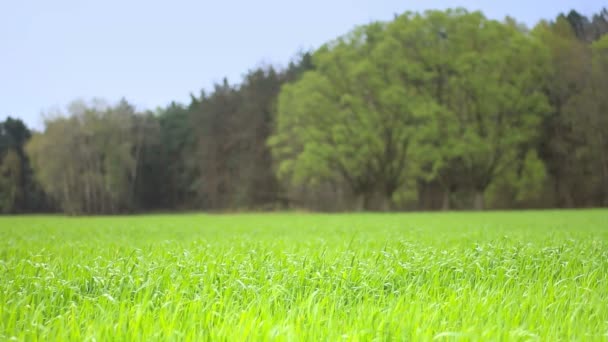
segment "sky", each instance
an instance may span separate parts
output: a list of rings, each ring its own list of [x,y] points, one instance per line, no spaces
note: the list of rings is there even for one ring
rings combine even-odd
[[[222,1],[200,0],[96,0],[0,0],[0,121],[9,116],[21,118],[29,126],[39,130],[43,127],[41,114],[63,109],[73,100],[99,98],[114,102],[124,97],[140,110],[154,109],[174,101],[187,103],[191,93],[197,94],[225,77],[232,83],[238,83],[248,70],[263,64],[285,66],[299,51],[313,49],[347,32],[355,26],[375,20],[389,20],[397,13],[459,7],[483,11],[489,18],[502,19],[508,14],[531,27],[541,19],[553,19],[560,13],[575,9],[586,16],[598,12],[606,3],[598,0],[517,0],[505,1],[483,0],[409,0],[319,0],[297,1],[275,0],[226,0]]]

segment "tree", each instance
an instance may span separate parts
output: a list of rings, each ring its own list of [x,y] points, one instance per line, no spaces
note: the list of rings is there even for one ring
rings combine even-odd
[[[281,75],[271,67],[267,68],[259,68],[251,71],[246,75],[243,83],[239,89],[242,99],[238,113],[241,118],[237,123],[239,132],[235,138],[239,140],[238,158],[240,166],[240,184],[235,194],[237,206],[246,207],[258,207],[271,206],[281,200],[281,189],[272,167],[272,157],[266,142],[271,133],[275,106],[275,100],[282,84]]]
[[[538,145],[539,155],[546,164],[549,178],[552,185],[552,197],[555,201],[552,205],[563,207],[570,207],[584,205],[586,194],[590,191],[585,168],[588,164],[581,161],[578,157],[585,149],[584,135],[575,128],[580,125],[581,114],[574,102],[584,92],[591,73],[591,52],[586,43],[578,39],[569,22],[564,17],[559,17],[554,23],[541,23],[534,30],[534,34],[546,47],[550,54],[549,67],[545,74],[544,91],[548,99],[551,109],[549,115],[544,118],[541,131],[542,135]]]
[[[9,213],[14,212],[17,208],[17,206],[23,196],[22,177],[23,173],[21,167],[21,161],[19,156],[15,150],[11,149],[5,152],[4,156],[0,162],[0,195],[0,212],[5,213]]]
[[[47,210],[48,205],[40,188],[34,179],[29,160],[24,151],[24,147],[31,136],[31,132],[21,120],[8,117],[4,122],[0,122],[0,211],[7,213],[16,213]]]
[[[585,182],[589,187],[588,197],[586,200],[588,204],[608,205],[608,99],[606,99],[606,89],[608,89],[608,35],[593,43],[591,47],[592,52],[589,79],[580,93],[574,95],[567,105],[565,111],[576,114],[576,119],[572,123],[572,134],[579,137],[581,144],[575,149],[575,157],[579,166],[588,172],[584,175]]]
[[[275,156],[280,161],[279,176],[295,184],[313,184],[325,181],[346,185],[351,193],[358,198],[360,209],[388,209],[394,193],[404,183],[409,143],[414,135],[415,114],[418,108],[425,105],[411,96],[413,89],[402,83],[390,72],[391,61],[378,48],[383,38],[385,27],[381,22],[357,28],[349,34],[324,46],[313,57],[316,71],[307,72],[297,83],[284,86],[279,98],[276,134],[269,141]]]
[[[460,26],[463,37],[469,38],[468,51],[459,56],[458,76],[453,78],[456,85],[453,99],[450,105],[453,123],[461,131],[456,135],[452,135],[446,144],[450,151],[447,155],[449,160],[454,160],[468,177],[467,182],[475,193],[474,207],[482,210],[484,206],[484,192],[494,179],[519,160],[521,150],[531,143],[535,138],[543,116],[549,109],[540,84],[547,55],[538,42],[531,37],[522,33],[514,26],[486,20],[480,17]]]
[[[542,68],[547,56],[539,42],[525,34],[517,24],[508,21],[504,23],[486,19],[480,12],[469,13],[461,9],[443,12],[431,11],[424,16],[408,15],[395,20],[396,31],[401,40],[410,43],[412,48],[402,50],[404,54],[400,59],[405,63],[421,65],[419,69],[411,67],[405,77],[429,95],[436,106],[420,129],[425,136],[419,148],[421,172],[426,179],[437,179],[448,194],[459,187],[470,189],[474,194],[474,207],[481,210],[484,206],[484,192],[501,173],[519,160],[520,150],[533,140],[542,116],[548,109],[539,81],[542,77]],[[444,208],[449,205],[449,194],[444,201]]]
[[[398,15],[391,21],[365,24],[309,53],[302,53],[285,68],[262,65],[248,71],[239,84],[222,82],[183,105],[174,102],[154,112],[139,112],[125,100],[112,105],[101,101],[71,103],[66,114],[48,119],[42,132],[32,134],[22,121],[9,118],[0,124],[0,212],[15,213],[59,208],[70,214],[117,213],[159,209],[250,210],[293,207],[327,211],[342,210],[437,209],[539,207],[574,207],[608,205],[608,102],[604,93],[608,86],[608,11],[604,9],[588,18],[573,10],[551,22],[541,22],[531,31],[511,17],[503,21],[489,20],[480,12],[452,9]]]
[[[586,43],[591,43],[600,39],[604,34],[608,33],[608,9],[604,8],[598,13],[594,14],[591,18],[588,18],[574,10],[572,10],[566,15],[562,14],[558,16],[557,21],[565,20],[570,24],[573,33],[577,38],[579,40]]]
[[[144,152],[142,180],[140,188],[147,193],[146,198],[147,207],[177,209],[194,208],[195,190],[193,186],[195,180],[195,166],[198,162],[192,156],[194,149],[194,128],[191,122],[188,109],[182,105],[173,102],[165,108],[159,109],[154,117],[158,127],[158,141],[152,144],[147,144]]]
[[[241,97],[236,87],[230,85],[225,78],[224,83],[215,85],[214,91],[208,96],[202,92],[200,99],[193,99],[189,109],[191,121],[194,128],[195,140],[193,152],[196,162],[196,180],[194,186],[198,198],[199,206],[211,209],[218,209],[231,207],[233,199],[231,195],[236,192],[240,169],[237,157],[239,142],[234,136],[239,119],[238,112]]]
[[[476,208],[483,208],[483,193],[495,178],[520,156],[517,151],[533,139],[542,115],[548,107],[538,82],[546,55],[538,42],[521,31],[517,25],[489,20],[479,13],[470,13],[460,10],[431,11],[423,15],[407,13],[386,24],[373,24],[359,28],[342,38],[325,46],[315,56],[316,71],[305,74],[302,80],[291,86],[286,86],[280,95],[277,133],[270,142],[278,159],[283,160],[280,170],[282,175],[296,182],[330,179],[346,182],[354,194],[363,196],[366,204],[375,191],[380,191],[385,200],[390,200],[395,191],[405,183],[407,170],[416,165],[419,173],[429,180],[437,179],[448,193],[456,183],[474,190]]]
[[[141,119],[130,104],[123,100],[113,107],[100,102],[89,105],[83,102],[74,102],[69,108],[70,116],[46,120],[44,132],[35,135],[25,148],[31,160],[38,179],[46,192],[58,201],[64,211],[71,214],[115,213],[133,210],[135,206],[135,196],[138,171],[146,130],[145,120]]]
[[[271,155],[266,141],[271,133],[275,116],[277,95],[282,85],[298,78],[301,72],[309,67],[309,54],[303,54],[285,70],[278,70],[270,66],[261,66],[249,71],[240,85],[231,85],[225,80],[208,93],[202,92],[200,97],[193,97],[188,108],[168,111],[162,122],[174,122],[178,128],[185,122],[188,128],[175,130],[186,132],[181,135],[190,137],[187,141],[177,135],[162,145],[171,146],[180,143],[170,155],[179,156],[178,150],[187,154],[184,164],[177,162],[184,170],[184,183],[193,195],[192,207],[216,210],[228,209],[256,209],[271,208],[281,205],[286,206],[287,199],[282,188],[275,175]]]

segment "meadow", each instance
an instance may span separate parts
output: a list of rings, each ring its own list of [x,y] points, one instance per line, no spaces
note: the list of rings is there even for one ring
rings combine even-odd
[[[137,341],[171,340],[222,341],[264,340],[290,341],[479,340],[608,341],[608,210],[462,213],[352,214],[254,214],[214,215],[199,214],[104,217],[22,216],[0,217],[0,340],[37,341]]]

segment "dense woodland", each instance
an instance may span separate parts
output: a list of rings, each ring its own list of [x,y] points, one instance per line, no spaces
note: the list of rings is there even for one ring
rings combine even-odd
[[[74,101],[65,112],[47,116],[43,132],[33,132],[19,120],[10,117],[0,124],[0,213],[61,212],[72,214],[106,214],[155,211],[200,210],[214,211],[299,209],[329,211],[358,210],[439,210],[608,206],[608,13],[606,9],[589,18],[572,11],[529,29],[510,17],[502,21],[489,20],[480,13],[459,9],[397,15],[391,22],[376,22],[361,26],[313,51],[301,54],[285,68],[266,66],[250,70],[239,85],[225,82],[191,97],[190,104],[173,103],[154,111],[138,111],[124,99],[116,103]]]

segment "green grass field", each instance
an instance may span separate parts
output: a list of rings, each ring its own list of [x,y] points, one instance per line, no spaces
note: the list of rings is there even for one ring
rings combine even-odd
[[[247,340],[477,340],[608,341],[608,210],[500,213],[372,214],[325,215],[309,214],[185,215],[77,218],[53,216],[0,217],[0,340],[98,340],[191,340],[234,341]]]

